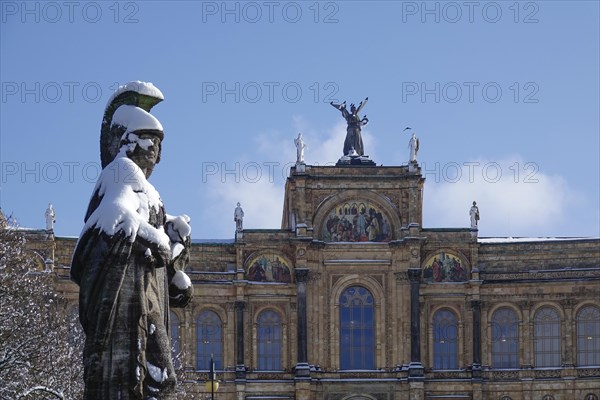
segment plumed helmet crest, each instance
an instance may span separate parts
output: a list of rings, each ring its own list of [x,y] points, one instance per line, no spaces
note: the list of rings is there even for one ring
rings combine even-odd
[[[133,81],[119,87],[111,97],[108,102],[105,110],[101,126],[100,147],[102,168],[106,167],[115,157],[118,153],[122,136],[129,128],[116,120],[113,124],[113,118],[116,111],[123,105],[138,107],[147,112],[164,99],[163,93],[150,82]]]

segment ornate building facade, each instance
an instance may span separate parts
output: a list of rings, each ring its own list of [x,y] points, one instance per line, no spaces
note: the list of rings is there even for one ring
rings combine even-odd
[[[551,400],[598,400],[600,396],[600,239],[480,239],[475,228],[428,229],[422,226],[423,178],[416,163],[409,166],[385,167],[359,165],[315,166],[299,164],[292,168],[286,184],[281,230],[240,230],[233,241],[194,241],[189,269],[196,295],[188,308],[171,310],[171,329],[179,366],[187,371],[192,398],[207,398],[204,382],[208,377],[209,360],[214,357],[220,386],[216,399],[249,399],[390,400],[394,399]],[[77,239],[55,237],[45,231],[29,231],[31,249],[40,255],[40,268],[51,268],[57,275],[57,289],[65,294],[76,311],[78,286],[69,281],[69,262]]]

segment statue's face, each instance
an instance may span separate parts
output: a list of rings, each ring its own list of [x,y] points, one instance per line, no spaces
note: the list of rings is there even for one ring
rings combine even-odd
[[[160,156],[160,148],[161,140],[158,136],[146,133],[142,133],[138,135],[140,140],[131,154],[129,154],[129,158],[137,164],[144,172],[147,178],[149,177]]]

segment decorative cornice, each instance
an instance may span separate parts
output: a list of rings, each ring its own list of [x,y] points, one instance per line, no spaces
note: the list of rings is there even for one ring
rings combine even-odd
[[[400,283],[407,282],[408,282],[408,277],[407,273],[403,271],[404,272],[395,272],[394,274],[397,282],[402,282]]]
[[[591,278],[600,279],[600,268],[588,268],[584,269],[567,269],[552,271],[553,270],[535,271],[529,271],[509,273],[493,273],[480,271],[480,277],[484,282],[505,281],[519,281],[542,280],[555,280],[578,279],[589,279]]]

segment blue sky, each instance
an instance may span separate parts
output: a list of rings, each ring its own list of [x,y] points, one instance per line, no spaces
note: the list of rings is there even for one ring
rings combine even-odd
[[[341,156],[346,127],[339,112],[327,104],[331,100],[357,103],[368,95],[369,101],[364,110],[371,122],[363,129],[366,152],[377,164],[398,165],[408,162],[408,135],[401,131],[409,125],[420,139],[419,161],[426,177],[424,227],[467,227],[470,203],[476,199],[481,211],[480,236],[600,236],[599,2],[595,1],[483,2],[342,1],[204,2],[183,1],[105,2],[1,2],[0,41],[0,124],[1,206],[4,213],[14,215],[22,226],[44,228],[44,211],[50,201],[57,212],[56,234],[77,237],[98,172],[100,123],[107,100],[118,85],[134,80],[152,81],[166,97],[152,112],[166,129],[162,160],[150,180],[159,191],[169,213],[190,215],[193,238],[233,238],[233,212],[237,200],[243,204],[246,228],[279,228],[281,218],[285,177],[295,158],[294,138],[301,131],[307,144],[306,161],[310,164],[334,163]]]

